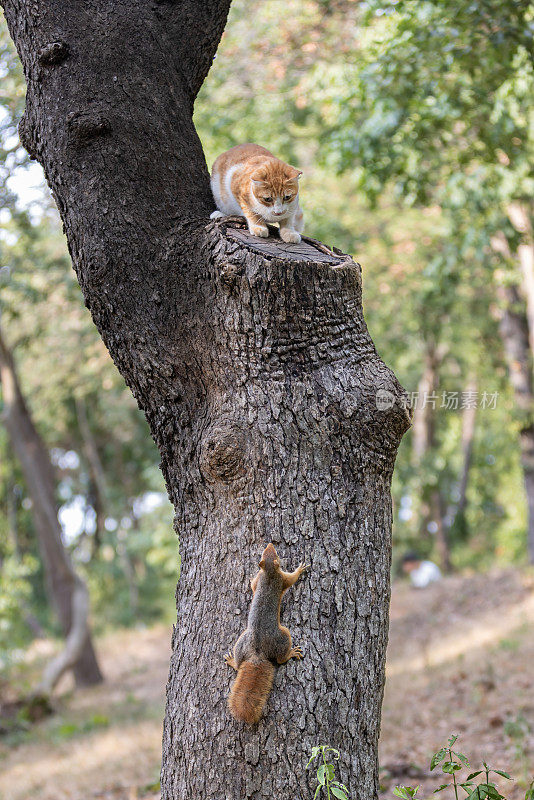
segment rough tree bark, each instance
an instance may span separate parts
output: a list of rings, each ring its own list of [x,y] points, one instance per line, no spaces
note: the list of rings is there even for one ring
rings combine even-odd
[[[293,245],[251,239],[234,221],[208,222],[213,205],[205,160],[192,121],[193,101],[210,66],[225,23],[230,0],[194,0],[124,3],[3,0],[8,22],[24,65],[28,86],[27,108],[21,130],[26,147],[42,163],[62,216],[72,258],[87,304],[111,354],[145,412],[157,444],[180,539],[182,572],[177,592],[178,622],[174,630],[163,744],[162,795],[166,800],[304,797],[307,778],[301,774],[312,744],[327,742],[341,749],[343,777],[358,800],[377,798],[377,750],[388,621],[391,511],[390,480],[398,444],[409,423],[401,387],[376,353],[362,317],[360,268],[349,259],[313,244]],[[224,652],[240,632],[249,602],[247,582],[267,541],[275,542],[285,565],[292,568],[304,557],[313,568],[285,605],[284,618],[307,658],[279,670],[264,720],[255,729],[244,728],[230,719],[225,700],[233,677],[223,661]]]
[[[12,446],[21,466],[33,505],[33,515],[40,553],[42,558],[49,598],[58,615],[66,641],[63,649],[45,668],[42,680],[35,691],[40,694],[50,694],[64,672],[72,668],[77,686],[89,686],[100,682],[102,678],[94,650],[88,624],[89,603],[88,592],[84,582],[75,572],[70,557],[61,540],[61,531],[57,515],[54,473],[49,454],[34,424],[20,388],[12,355],[0,332],[0,382],[3,398],[3,410],[2,417]]]

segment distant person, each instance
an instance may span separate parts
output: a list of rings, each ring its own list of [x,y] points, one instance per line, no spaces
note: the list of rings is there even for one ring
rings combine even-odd
[[[438,566],[433,562],[429,560],[423,560],[416,552],[407,552],[402,559],[402,571],[409,576],[412,586],[416,588],[425,588],[430,584],[441,580],[442,574]]]

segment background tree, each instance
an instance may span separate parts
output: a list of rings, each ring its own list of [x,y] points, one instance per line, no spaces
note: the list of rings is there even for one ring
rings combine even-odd
[[[66,670],[72,669],[78,686],[93,685],[101,681],[102,677],[95,655],[88,621],[89,611],[89,597],[86,585],[76,573],[61,539],[61,531],[57,516],[53,467],[48,453],[34,425],[20,388],[13,358],[0,328],[0,380],[3,404],[2,416],[12,447],[18,458],[30,491],[33,505],[35,526],[45,571],[48,591],[59,618],[65,639],[65,646],[59,655],[49,662],[37,690],[39,694],[49,695]]]
[[[531,367],[534,252],[532,233],[534,176],[532,170],[533,7],[532,2],[417,2],[402,0],[389,3],[369,3],[362,21],[367,28],[353,51],[356,57],[326,69],[309,71],[301,85],[302,93],[314,85],[317,100],[312,113],[321,116],[323,158],[339,170],[357,170],[360,187],[372,200],[388,188],[411,205],[438,206],[450,221],[449,255],[454,255],[455,274],[468,282],[474,260],[484,264],[499,302],[503,321],[500,327],[504,350],[515,355],[508,358],[511,384],[515,390],[522,464],[529,513],[527,538],[530,558],[534,560],[533,400]],[[528,332],[529,351],[522,347],[522,329]]]

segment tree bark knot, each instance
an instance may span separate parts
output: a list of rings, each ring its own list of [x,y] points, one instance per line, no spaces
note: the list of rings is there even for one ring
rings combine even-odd
[[[231,262],[224,262],[222,266],[220,274],[221,281],[223,285],[227,290],[231,290],[236,284],[237,280],[244,272],[244,267],[243,265]]]
[[[68,44],[62,41],[53,41],[43,46],[39,52],[38,56],[39,64],[46,66],[55,65],[65,61],[69,54],[69,49]]]
[[[67,115],[66,119],[69,133],[69,137],[72,143],[78,146],[83,146],[88,144],[94,139],[110,132],[111,128],[110,122],[98,111],[94,109],[87,109],[87,110],[72,112]]]
[[[214,422],[203,435],[201,444],[200,465],[201,472],[209,482],[219,481],[227,484],[246,474],[247,448],[247,440],[245,428],[232,420]]]
[[[28,115],[24,113],[21,118],[18,127],[19,136],[22,146],[25,148],[29,155],[31,160],[39,160],[39,148],[36,140],[34,128],[29,123]]]

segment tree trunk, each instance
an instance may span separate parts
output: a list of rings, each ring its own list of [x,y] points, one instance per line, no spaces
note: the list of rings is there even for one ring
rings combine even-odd
[[[360,270],[352,261],[315,244],[290,245],[251,237],[230,220],[208,221],[213,205],[205,162],[192,121],[193,101],[208,70],[225,23],[229,0],[109,4],[5,0],[8,22],[25,67],[29,90],[22,138],[43,166],[60,208],[77,274],[91,313],[115,361],[144,410],[159,450],[180,540],[182,572],[177,592],[178,623],[174,630],[163,744],[162,797],[166,800],[190,797],[223,800],[302,796],[308,781],[303,769],[312,746],[326,741],[342,751],[341,773],[357,800],[375,800],[378,789],[377,752],[388,621],[391,514],[390,479],[398,444],[409,423],[402,389],[377,355],[362,317]],[[285,566],[294,567],[304,557],[313,567],[287,602],[284,617],[307,659],[279,669],[264,721],[249,729],[231,720],[225,704],[232,676],[222,657],[243,627],[250,598],[246,583],[266,542],[275,541]]]
[[[77,397],[75,403],[77,420],[81,438],[83,451],[87,464],[89,478],[88,501],[95,512],[95,530],[91,548],[91,554],[94,558],[99,551],[105,529],[106,511],[108,493],[105,472],[99,454],[97,445],[88,420],[86,404],[83,398]]]
[[[19,543],[17,517],[17,512],[15,496],[15,485],[10,475],[8,476],[6,489],[7,521],[7,531],[8,541],[16,561],[20,564],[21,558],[21,551]],[[25,603],[21,609],[25,623],[35,638],[42,638],[46,635],[38,619],[28,609]],[[6,453],[7,459],[9,463],[9,471],[14,474],[12,467],[12,455]],[[0,567],[2,564],[0,557]]]
[[[515,286],[499,286],[498,291],[502,306],[499,327],[508,364],[508,370],[521,423],[519,437],[521,457],[527,503],[527,544],[530,562],[534,564],[534,425],[532,421],[534,412],[534,392],[527,322],[523,309],[522,299]]]
[[[511,203],[508,209],[508,216],[516,231],[522,235],[523,239],[517,250],[517,259],[521,272],[521,284],[526,306],[526,316],[528,328],[530,350],[534,355],[534,236],[531,219],[532,215],[528,206],[522,203]]]
[[[127,531],[120,525],[116,533],[117,540],[116,549],[128,588],[129,600],[129,610],[133,619],[137,616],[139,609],[139,597],[138,578],[134,562],[128,550],[126,542]],[[139,522],[133,511],[130,517],[132,521],[131,532],[134,537],[138,536],[139,532]]]
[[[458,499],[456,509],[456,516],[460,516],[464,515],[467,504],[467,492],[469,476],[472,464],[473,450],[476,426],[477,404],[467,404],[463,410],[462,419],[461,443],[462,447],[462,469],[458,489]],[[472,376],[467,385],[467,392],[474,397],[477,390],[477,382]]]
[[[8,476],[6,490],[6,501],[7,531],[8,541],[14,554],[19,561],[20,559],[20,550],[18,536],[17,511],[15,497],[15,486],[10,477]],[[11,468],[11,458],[9,458],[9,463]]]
[[[72,667],[77,686],[88,686],[100,682],[102,678],[93,647],[88,625],[88,596],[86,586],[75,572],[68,553],[63,545],[55,500],[54,472],[49,455],[34,425],[20,388],[12,356],[0,332],[0,381],[3,397],[3,419],[12,447],[21,465],[33,506],[33,517],[44,569],[49,598],[58,615],[66,641],[63,651],[47,665],[43,679],[37,690],[41,693],[49,694],[65,671]]]
[[[498,284],[496,289],[499,302],[499,330],[508,367],[508,372],[520,421],[519,441],[527,504],[527,546],[530,563],[534,563],[534,390],[532,371],[532,360],[533,354],[530,348],[530,340],[528,319],[525,309],[525,303],[516,286],[508,284]],[[509,260],[513,257],[505,237],[501,234],[493,237],[491,244],[495,252]]]
[[[423,460],[429,451],[436,447],[436,435],[435,431],[437,395],[439,387],[439,370],[444,354],[443,349],[428,341],[426,349],[423,373],[418,385],[417,401],[413,421],[413,458],[414,468],[421,470]],[[436,523],[435,541],[441,568],[446,572],[450,572],[451,566],[448,533],[445,518],[445,505],[439,484],[424,487],[420,511],[421,515],[420,532],[423,537],[428,536],[428,526],[431,521]]]
[[[465,539],[468,535],[468,527],[466,517],[468,483],[472,465],[477,415],[477,403],[467,403],[462,412],[461,446],[462,452],[462,465],[457,488],[457,500],[451,525],[449,537]],[[473,375],[468,380],[466,391],[469,395],[476,397],[477,387],[477,382]]]

